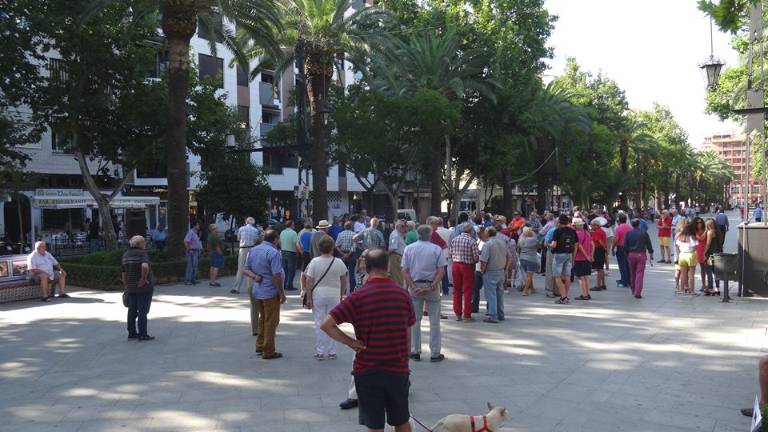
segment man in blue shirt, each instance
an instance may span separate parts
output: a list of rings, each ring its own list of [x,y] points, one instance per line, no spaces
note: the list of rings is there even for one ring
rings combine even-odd
[[[545,266],[545,290],[547,298],[554,298],[555,296],[559,296],[559,291],[555,283],[552,270],[553,259],[554,255],[551,250],[547,250]],[[553,225],[547,231],[544,238],[544,247],[548,248],[554,237],[554,233],[560,225],[558,219],[553,217],[554,221]]]
[[[165,230],[162,224],[158,224],[155,229],[151,230],[151,237],[154,244],[157,250],[163,250],[166,244],[167,238],[167,230]]]
[[[759,204],[758,204],[754,210],[753,213],[754,221],[757,222],[761,222],[762,220],[762,210]]]
[[[339,221],[339,217],[338,216],[334,216],[333,218],[333,222],[328,232],[328,236],[329,234],[334,240],[335,241],[340,233],[343,231],[343,227],[341,225]]]
[[[280,314],[280,305],[285,303],[286,297],[283,288],[284,273],[281,254],[277,247],[279,240],[278,234],[272,230],[267,230],[264,235],[264,239],[262,243],[250,250],[242,273],[255,280],[251,293],[253,297],[255,306],[259,312],[259,331],[256,343],[256,353],[261,355],[263,359],[274,359],[282,357],[281,353],[275,351],[275,336]]]

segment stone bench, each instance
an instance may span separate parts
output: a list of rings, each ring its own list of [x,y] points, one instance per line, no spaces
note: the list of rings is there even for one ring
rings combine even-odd
[[[25,300],[40,298],[42,293],[39,285],[29,280],[27,266],[27,255],[8,255],[6,256],[0,256],[0,303],[4,303]]]

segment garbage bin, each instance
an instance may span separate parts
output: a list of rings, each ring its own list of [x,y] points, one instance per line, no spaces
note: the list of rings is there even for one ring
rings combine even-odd
[[[719,279],[725,279],[726,275],[730,278],[736,275],[738,255],[733,253],[718,253],[713,255],[714,261],[714,272]]]

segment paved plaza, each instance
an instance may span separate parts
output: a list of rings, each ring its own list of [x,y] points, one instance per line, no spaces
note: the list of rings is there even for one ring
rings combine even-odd
[[[73,431],[358,431],[356,410],[341,411],[337,404],[346,397],[353,353],[340,346],[338,361],[314,361],[314,330],[311,312],[301,309],[297,294],[290,297],[282,312],[276,345],[285,358],[266,362],[255,355],[246,295],[227,295],[232,278],[224,278],[221,287],[168,285],[157,288],[150,315],[150,333],[158,337],[152,342],[127,341],[120,293],[73,290],[73,299],[0,305],[0,432]],[[595,294],[591,303],[557,306],[543,296],[543,279],[536,277],[537,294],[523,298],[517,291],[505,298],[508,320],[500,324],[442,322],[444,363],[412,362],[411,413],[428,426],[449,413],[483,414],[486,401],[509,408],[511,416],[503,431],[616,431],[679,432],[690,431],[745,432],[750,422],[737,409],[751,405],[757,390],[756,361],[768,344],[768,303],[758,299],[738,299],[726,305],[719,298],[674,296],[672,266],[658,264],[648,270],[643,300],[635,300],[626,289],[614,288],[618,270],[611,271],[608,291]],[[443,310],[450,312],[450,301],[443,301]]]

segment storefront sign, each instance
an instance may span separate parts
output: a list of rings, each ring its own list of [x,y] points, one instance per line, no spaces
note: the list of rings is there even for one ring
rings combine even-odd
[[[56,197],[82,197],[87,195],[85,191],[80,189],[35,189],[35,196]]]
[[[35,196],[33,203],[35,207],[43,209],[61,209],[84,208],[99,208],[97,203],[92,197],[84,197],[80,198],[64,196]],[[112,208],[130,208],[141,209],[153,205],[159,205],[160,201],[159,197],[116,197],[111,202]]]

